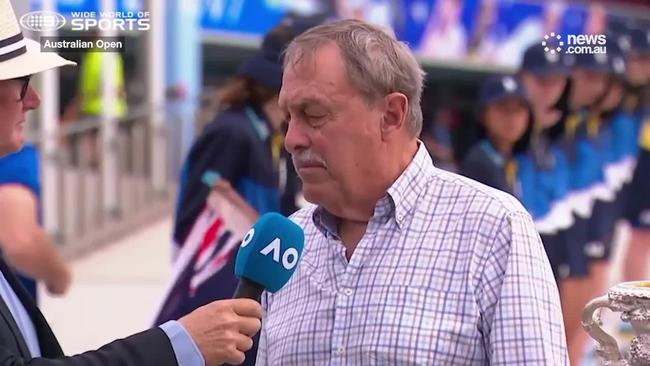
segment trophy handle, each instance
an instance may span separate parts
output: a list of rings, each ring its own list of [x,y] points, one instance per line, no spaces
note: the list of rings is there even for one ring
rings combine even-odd
[[[597,351],[600,357],[604,360],[606,365],[628,366],[627,362],[622,356],[618,345],[615,339],[601,328],[600,323],[600,308],[606,308],[615,311],[610,304],[608,295],[591,300],[585,307],[582,314],[582,325],[585,330],[592,338],[598,342]]]

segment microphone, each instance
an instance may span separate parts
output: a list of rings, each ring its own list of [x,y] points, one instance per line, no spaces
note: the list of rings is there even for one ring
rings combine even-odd
[[[232,298],[248,298],[260,301],[261,295],[264,290],[275,293],[287,283],[298,265],[304,246],[304,233],[302,228],[289,219],[277,213],[267,213],[262,215],[245,236],[236,257],[235,268],[235,274],[240,280]]]

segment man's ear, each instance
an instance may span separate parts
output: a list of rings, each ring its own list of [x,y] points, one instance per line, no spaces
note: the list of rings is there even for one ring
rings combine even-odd
[[[405,128],[408,111],[408,99],[403,93],[393,92],[384,97],[385,109],[383,119],[381,125],[381,132],[384,139],[395,134]]]

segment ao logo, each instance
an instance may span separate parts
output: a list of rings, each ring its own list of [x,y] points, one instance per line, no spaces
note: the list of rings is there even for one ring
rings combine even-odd
[[[260,251],[261,254],[266,256],[267,255],[272,254],[272,259],[279,264],[281,259],[282,266],[287,270],[290,270],[294,268],[298,261],[298,251],[294,248],[289,248],[282,254],[282,258],[280,258],[281,246],[281,242],[279,238],[275,238],[274,240]],[[255,233],[255,229],[251,228],[247,233],[244,238],[241,245],[242,248],[247,246],[251,242],[253,238]]]
[[[255,229],[253,228],[251,228],[247,233],[244,238],[242,242],[241,247],[245,247],[251,242],[253,238],[255,233]]]

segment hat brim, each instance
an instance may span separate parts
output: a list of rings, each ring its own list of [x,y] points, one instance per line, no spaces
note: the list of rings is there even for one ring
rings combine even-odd
[[[479,103],[482,109],[484,109],[490,106],[498,103],[508,99],[514,99],[522,101],[523,105],[529,106],[529,102],[527,97],[523,93],[519,92],[509,92],[507,93],[503,93],[496,95],[494,95],[484,99]]]
[[[611,68],[609,64],[588,64],[580,65],[582,64],[577,64],[573,67],[576,69],[580,69],[596,73],[600,73],[607,74],[612,73]]]
[[[5,80],[17,78],[42,72],[51,69],[68,65],[76,65],[76,63],[66,59],[53,52],[41,52],[40,43],[26,37],[25,40],[27,50],[24,54],[0,63],[0,80]]]
[[[278,62],[274,62],[265,57],[262,52],[259,52],[242,64],[237,74],[251,78],[260,83],[279,92],[282,84],[282,67]]]
[[[556,74],[558,75],[567,76],[570,74],[570,68],[566,66],[560,65],[550,67],[540,67],[525,69],[524,70],[529,72],[536,76],[540,77],[544,77]]]

